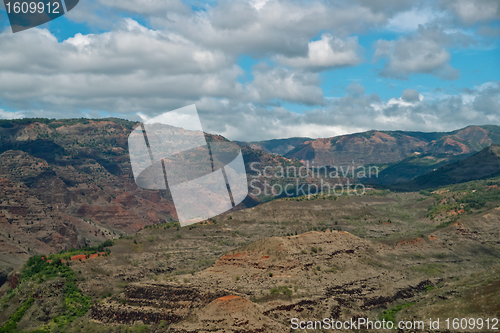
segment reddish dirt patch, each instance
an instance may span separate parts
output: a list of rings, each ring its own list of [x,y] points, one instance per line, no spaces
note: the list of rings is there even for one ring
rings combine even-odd
[[[255,305],[247,299],[242,297],[233,295],[228,295],[230,296],[225,296],[217,299],[208,305],[207,307],[210,308],[220,314],[227,313],[225,314],[244,313],[251,308]]]
[[[102,252],[100,253],[91,254],[89,257],[89,258],[84,254],[77,255],[72,257],[71,258],[72,261],[77,260],[84,260],[88,259],[93,258],[97,258],[97,257],[105,255],[105,252]]]
[[[430,240],[434,240],[438,238],[437,237],[433,235],[432,235],[428,237]]]
[[[226,255],[221,257],[220,260],[229,260],[241,257],[245,257],[246,256],[246,252],[242,253],[237,253],[233,255]]]
[[[231,295],[227,296],[221,297],[215,300],[216,301],[224,302],[227,301],[234,299],[236,299],[241,298],[241,297],[234,295]]]
[[[82,254],[80,255],[78,255],[71,257],[72,262],[74,260],[84,260],[86,259],[86,255]]]
[[[414,245],[423,242],[423,239],[421,238],[415,238],[417,239],[410,240],[408,241],[404,240],[397,243],[396,247],[401,246]]]

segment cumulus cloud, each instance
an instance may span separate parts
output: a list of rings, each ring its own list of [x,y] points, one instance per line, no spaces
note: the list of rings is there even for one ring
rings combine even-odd
[[[361,60],[360,51],[361,47],[358,43],[357,37],[351,37],[344,40],[333,36],[329,34],[323,34],[320,40],[308,42],[308,53],[306,57],[292,57],[278,56],[277,59],[278,63],[295,68],[300,68],[315,71],[320,71],[332,68],[357,65]]]
[[[206,122],[208,131],[225,135],[230,139],[248,141],[297,136],[318,137],[328,137],[373,129],[382,130],[436,131],[450,131],[470,125],[481,125],[500,122],[500,115],[498,107],[500,100],[500,82],[490,82],[490,83],[470,89],[463,93],[449,96],[440,100],[428,101],[416,90],[411,89],[403,91],[401,97],[383,101],[376,94],[368,95],[362,94],[353,95],[348,93],[343,97],[331,100],[325,107],[302,113],[295,113],[279,107],[269,109],[246,103],[224,102],[212,99],[201,101],[198,107]]]
[[[152,75],[164,73],[172,74],[214,72],[232,66],[233,59],[218,51],[210,51],[174,34],[160,32],[148,29],[131,19],[124,19],[117,30],[100,34],[83,35],[78,33],[73,37],[59,43],[55,36],[45,29],[32,29],[18,35],[12,35],[7,32],[0,34],[0,49],[3,56],[0,65],[0,70],[13,72],[37,74],[62,73],[92,73],[105,75],[130,73],[142,71]]]
[[[354,34],[388,30],[410,33],[396,40],[379,40],[375,45],[375,61],[386,60],[379,74],[387,78],[408,79],[413,73],[423,73],[452,81],[460,73],[450,65],[450,48],[467,48],[475,42],[471,37],[457,32],[462,25],[478,24],[479,34],[496,36],[498,28],[485,25],[498,17],[497,1],[442,1],[438,4],[427,0],[354,0],[350,1],[294,0],[225,0],[193,5],[194,10],[180,0],[87,0],[65,17],[107,30],[105,32],[75,36],[62,41],[46,30],[33,28],[15,36],[9,31],[0,34],[0,97],[3,109],[23,111],[0,111],[0,118],[31,116],[54,117],[72,117],[110,115],[132,119],[146,119],[176,108],[195,103],[210,132],[226,135],[229,139],[254,140],[295,136],[326,137],[370,129],[449,130],[468,125],[498,122],[499,88],[495,82],[458,93],[427,93],[407,88],[398,96],[382,101],[377,94],[367,95],[360,78],[345,88],[345,96],[325,97],[322,88],[323,71],[360,64],[363,60],[363,50]],[[246,74],[236,63],[242,54],[262,62]],[[284,102],[306,105],[312,110],[301,113],[291,112],[280,106]],[[122,16],[129,14],[138,15],[150,28]],[[244,75],[249,81],[241,80]]]
[[[409,10],[396,13],[388,20],[387,29],[392,31],[399,32],[411,32],[417,30],[419,26],[426,26],[435,22],[442,18],[445,14],[445,12],[438,12],[437,10],[427,7],[422,8],[414,7]]]
[[[407,102],[415,102],[420,101],[421,96],[417,90],[415,89],[405,89],[402,93],[402,97],[401,95],[402,100],[406,101]]]
[[[164,15],[170,11],[189,13],[189,8],[180,0],[96,0],[100,3],[106,6],[112,7],[129,12],[133,13],[155,15]]]
[[[169,29],[175,31],[198,44],[217,49],[233,54],[248,54],[262,56],[275,55],[287,58],[300,57],[308,58],[309,52],[310,40],[325,31],[329,31],[339,38],[374,27],[381,26],[387,22],[387,16],[382,13],[375,13],[369,8],[360,4],[342,5],[332,5],[327,2],[319,1],[290,1],[270,0],[253,2],[241,1],[222,1],[218,4],[213,6],[207,6],[206,10],[187,16],[176,14],[169,15],[168,19],[155,17],[152,21],[155,27]]]
[[[6,111],[2,109],[0,109],[0,119],[21,119],[25,117],[25,115],[23,112],[17,111],[11,112],[13,111]]]
[[[456,80],[459,76],[459,71],[450,65],[451,56],[445,47],[455,46],[460,47],[466,47],[475,42],[469,37],[460,33],[446,34],[437,28],[423,28],[421,25],[416,34],[409,35],[394,41],[380,40],[375,43],[376,49],[374,56],[374,60],[386,59],[385,65],[379,74],[385,77],[403,79],[408,79],[408,76],[414,73],[421,73],[434,75],[445,80]]]
[[[126,19],[117,30],[101,34],[77,35],[60,43],[48,30],[31,29],[22,34],[14,35],[7,32],[0,34],[0,50],[2,57],[0,64],[0,97],[12,105],[25,109],[35,104],[54,109],[75,108],[104,110],[108,112],[129,112],[143,108],[163,108],[175,106],[190,100],[198,100],[201,96],[226,97],[237,98],[244,90],[237,81],[237,77],[242,74],[242,70],[234,64],[234,60],[218,51],[210,51],[179,36],[147,29],[131,19]]]
[[[254,72],[254,79],[252,83],[248,85],[247,90],[248,97],[253,101],[258,102],[268,102],[276,99],[280,99],[285,101],[310,105],[324,105],[323,91],[319,86],[318,76],[315,74],[291,70],[282,67],[272,68],[267,67],[262,68],[257,68]]]
[[[390,15],[396,12],[404,11],[408,10],[413,7],[417,6],[425,2],[421,0],[353,0],[360,4],[369,8],[373,11],[378,13],[379,12],[385,13],[386,15]]]
[[[441,5],[445,8],[450,8],[465,24],[470,25],[480,22],[486,22],[500,19],[500,2],[497,0],[443,0]]]
[[[84,1],[80,1],[76,10],[72,10],[65,15],[66,18],[77,23],[83,23],[89,26],[109,30],[114,24],[122,19],[126,15],[134,15],[134,17],[140,16],[146,19],[150,17],[158,17],[167,18],[170,13],[180,13],[184,15],[190,15],[191,9],[180,0],[88,0]]]

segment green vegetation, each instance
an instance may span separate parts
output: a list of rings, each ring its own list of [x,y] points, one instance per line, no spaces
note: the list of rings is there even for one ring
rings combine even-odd
[[[4,307],[15,294],[23,295],[29,287],[36,288],[46,281],[54,279],[61,279],[65,282],[62,289],[64,298],[61,310],[48,324],[36,330],[39,333],[43,332],[62,331],[78,318],[83,317],[92,305],[90,296],[84,295],[78,287],[76,283],[77,280],[75,272],[66,264],[62,261],[78,254],[84,254],[89,255],[95,253],[102,252],[106,249],[109,254],[107,247],[113,246],[113,241],[109,240],[96,247],[89,247],[78,250],[74,249],[68,251],[64,251],[48,256],[35,256],[30,258],[25,265],[21,273],[20,282],[15,290],[10,290],[2,301]],[[17,332],[17,325],[27,311],[35,302],[35,298],[31,296],[35,289],[25,295],[23,302],[0,329],[0,333],[4,333]],[[24,292],[20,293],[22,287]]]
[[[463,214],[470,214],[487,206],[488,204],[496,206],[500,203],[500,178],[492,178],[494,179],[483,180],[454,185],[446,187],[432,193],[427,191],[421,191],[422,194],[435,199],[434,203],[428,207],[427,217],[433,219],[440,217],[445,220],[437,227],[444,227],[456,221],[458,213]]]
[[[415,302],[411,302],[411,303],[400,304],[394,308],[387,310],[383,311],[383,313],[381,319],[386,321],[389,322],[389,321],[395,323],[395,316],[398,312],[415,304],[417,304]]]
[[[442,264],[426,264],[428,265],[418,266],[412,268],[428,276],[435,276],[443,274],[445,272],[444,268],[446,267]]]
[[[270,289],[270,294],[282,294],[291,297],[293,293],[293,292],[290,288],[289,290],[289,286],[283,285],[285,286],[278,286],[274,288]]]
[[[417,176],[423,175],[448,164],[465,158],[465,155],[443,154],[427,153],[425,154],[414,154],[400,161],[385,166],[380,166],[380,172],[377,179],[378,184],[391,186],[391,184],[408,182]]]
[[[57,277],[62,278],[66,281],[63,288],[64,298],[64,305],[62,313],[54,318],[50,324],[37,330],[37,332],[50,332],[53,326],[61,328],[72,322],[77,318],[84,316],[87,312],[91,305],[90,297],[82,294],[81,290],[77,287],[75,273],[71,268],[63,264],[60,259],[55,260],[50,264],[47,259],[40,256],[30,257],[23,270],[20,279],[21,282],[30,282],[41,283],[45,281]],[[4,325],[0,329],[1,333],[16,332],[17,323],[21,320],[25,313],[34,302],[34,297],[28,297]]]
[[[30,297],[29,299],[24,301],[23,303],[9,319],[1,328],[0,326],[0,333],[5,333],[16,332],[17,328],[17,324],[22,318],[26,312],[34,302],[34,298]]]
[[[47,256],[49,260],[56,260],[58,259],[63,260],[67,260],[76,255],[82,254],[89,255],[103,252],[110,253],[109,247],[113,246],[113,240],[107,240],[99,246],[91,247],[86,247],[79,249],[71,249],[66,251],[62,251],[58,253]]]
[[[428,292],[435,289],[438,289],[438,286],[428,285],[425,287],[425,291]]]

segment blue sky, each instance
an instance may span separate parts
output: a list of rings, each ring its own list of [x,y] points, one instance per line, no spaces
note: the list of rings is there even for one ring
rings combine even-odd
[[[173,0],[82,0],[73,10],[64,16],[35,28],[14,34],[10,29],[5,9],[1,8],[0,61],[0,118],[38,117],[100,117],[113,116],[135,120],[146,119],[189,104],[196,104],[207,131],[221,134],[236,140],[255,140],[296,136],[325,137],[371,129],[392,130],[447,131],[473,124],[498,124],[500,120],[500,2],[495,0],[383,1],[327,1],[231,0],[206,2]]]

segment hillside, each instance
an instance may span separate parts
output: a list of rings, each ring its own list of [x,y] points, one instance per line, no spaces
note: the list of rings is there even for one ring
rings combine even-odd
[[[349,165],[353,162],[357,165],[388,163],[397,162],[416,152],[420,153],[456,155],[473,153],[494,143],[500,144],[500,126],[473,126],[447,133],[434,133],[391,131],[371,131],[343,136],[306,141],[284,155],[288,158],[295,158],[303,162],[308,161],[314,161],[315,165]]]
[[[0,276],[4,276],[34,254],[55,252],[66,249],[88,245],[95,245],[107,239],[135,233],[147,226],[176,220],[176,213],[168,191],[143,190],[134,183],[128,154],[127,137],[137,123],[125,120],[111,119],[70,119],[64,120],[38,119],[0,120],[0,188],[4,194],[1,199],[0,222],[2,229],[0,236]],[[498,139],[496,126],[469,127],[452,133],[370,132],[329,139],[321,139],[310,141],[306,138],[296,138],[270,141],[261,143],[261,147],[271,151],[288,148],[303,142],[285,156],[294,155],[293,151],[307,154],[308,146],[318,147],[316,157],[323,156],[318,160],[326,160],[331,150],[340,157],[334,161],[351,161],[359,157],[363,161],[374,160],[389,163],[395,159],[405,157],[417,149],[449,152],[443,163],[453,160],[460,153],[468,153],[481,146]],[[299,161],[253,148],[249,145],[241,147],[250,180],[263,177],[249,168],[250,163],[256,162],[260,170],[266,167],[302,166]],[[272,188],[269,195],[249,196],[237,209],[251,207],[274,198]],[[257,182],[257,186],[261,189],[285,182],[295,183],[296,179],[262,179],[268,181],[268,185]],[[208,141],[226,141],[222,136],[206,134]],[[318,183],[320,179],[299,179],[299,183]],[[411,177],[412,172],[405,177]]]
[[[388,185],[402,183],[411,181],[414,178],[435,170],[450,163],[465,159],[471,155],[469,154],[462,154],[458,155],[450,154],[415,153],[402,160],[388,165],[384,165],[379,169],[381,170],[377,178],[373,178],[366,182],[375,184]]]
[[[264,141],[246,142],[236,142],[241,146],[248,146],[252,148],[262,150],[271,153],[275,154],[284,155],[295,148],[299,145],[307,141],[313,140],[309,138],[297,137],[292,137],[294,138],[278,139],[268,140]]]
[[[495,317],[500,309],[498,227],[500,219],[500,178],[451,186],[439,194],[375,192],[361,197],[331,197],[319,196],[277,200],[251,208],[221,215],[214,221],[181,228],[173,223],[148,227],[133,236],[117,239],[104,255],[82,260],[70,260],[67,267],[56,259],[73,258],[74,252],[51,255],[52,264],[36,258],[30,261],[22,272],[10,279],[14,288],[1,299],[0,325],[30,330],[42,327],[54,332],[132,332],[169,333],[221,331],[230,332],[290,332],[290,318],[329,318],[342,321],[365,317],[371,320],[425,320],[436,317]],[[464,211],[455,211],[460,204],[469,205]],[[465,332],[441,328],[441,332]]]
[[[127,138],[136,123],[118,119],[101,119],[97,120],[81,119],[55,120],[43,119],[0,120],[0,210],[0,282],[7,273],[35,254],[51,253],[70,248],[98,244],[107,239],[135,233],[146,226],[176,220],[176,213],[168,191],[143,190],[135,184],[128,155]],[[257,161],[260,168],[290,163],[285,158],[243,146],[242,150],[246,164]],[[257,198],[249,196],[238,208],[254,206],[260,202]],[[206,134],[209,141],[222,141],[227,140],[221,136]]]
[[[500,174],[500,146],[494,144],[463,160],[446,165],[436,170],[418,177],[409,182],[392,186],[392,188],[399,190],[410,190],[414,191],[423,189],[436,188],[447,185],[467,182],[473,180],[488,178]]]

